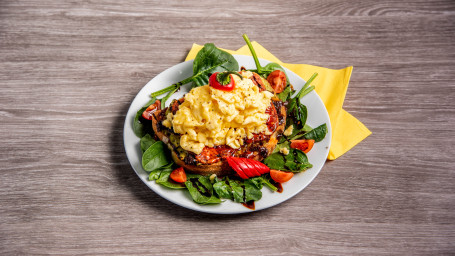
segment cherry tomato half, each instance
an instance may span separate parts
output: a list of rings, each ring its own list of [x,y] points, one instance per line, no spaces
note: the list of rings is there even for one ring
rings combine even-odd
[[[281,93],[284,89],[286,87],[287,81],[286,76],[284,72],[280,70],[275,70],[268,75],[267,80],[270,84],[272,88],[273,88],[275,93]]]
[[[160,106],[160,101],[158,100],[153,104],[152,104],[142,113],[142,117],[148,120],[152,120],[152,114],[158,110],[159,110]]]
[[[186,174],[183,168],[184,167],[179,167],[171,172],[170,177],[170,178],[176,182],[180,183],[184,183],[187,179]]]
[[[315,142],[315,140],[308,140],[305,139],[301,140],[291,140],[290,148],[298,149],[304,152],[304,153],[308,153],[313,147]]]

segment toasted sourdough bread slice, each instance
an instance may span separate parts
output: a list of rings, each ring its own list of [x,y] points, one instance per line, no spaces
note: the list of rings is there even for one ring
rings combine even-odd
[[[157,117],[162,115],[161,111],[166,111],[166,109],[156,111],[152,116],[153,129],[158,138],[168,146],[172,153],[172,157],[176,164],[180,166],[184,167],[184,169],[193,173],[204,175],[208,175],[215,174],[218,176],[224,176],[229,174],[233,172],[231,168],[228,164],[226,160],[221,159],[221,160],[212,164],[205,164],[199,163],[195,165],[185,163],[178,155],[170,141],[170,138],[165,135],[158,127],[158,121]],[[270,136],[267,141],[263,141],[262,147],[266,149],[266,154],[253,154],[252,160],[253,159],[260,161],[273,152],[275,148],[278,141],[277,137],[283,133],[285,127],[286,121],[286,107],[282,104],[276,104],[270,103],[277,111],[275,112],[277,125],[274,131]],[[282,103],[281,101],[278,103]]]

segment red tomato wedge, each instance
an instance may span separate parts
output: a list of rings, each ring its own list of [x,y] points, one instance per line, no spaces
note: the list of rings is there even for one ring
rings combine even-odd
[[[149,106],[147,108],[142,114],[142,117],[148,120],[152,120],[152,114],[158,110],[160,109],[161,104],[159,100],[157,100],[154,104],[152,104]]]
[[[170,175],[170,178],[176,182],[181,183],[187,182],[186,181],[187,179],[186,174],[183,168],[183,166],[172,171]]]
[[[271,86],[277,94],[282,92],[286,86],[287,82],[286,76],[284,72],[280,70],[275,70],[268,75],[267,80],[270,84]]]
[[[305,140],[291,140],[290,148],[298,149],[304,152],[304,153],[308,153],[313,147],[315,142],[315,140],[309,140],[303,139]]]
[[[246,179],[253,177],[259,176],[270,171],[270,168],[258,161],[252,159],[244,158],[232,157],[228,157],[227,159],[228,163],[230,166],[241,178]]]
[[[294,175],[294,173],[290,172],[286,172],[278,170],[272,170],[274,169],[270,170],[270,175],[271,177],[275,182],[282,183],[289,181]]]

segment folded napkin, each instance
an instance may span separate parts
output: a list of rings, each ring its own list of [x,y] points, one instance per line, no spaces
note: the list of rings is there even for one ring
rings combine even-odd
[[[311,85],[315,85],[315,90],[325,104],[330,118],[332,130],[332,141],[328,157],[329,160],[334,160],[345,153],[372,133],[358,120],[342,108],[350,78],[352,71],[352,67],[336,70],[304,64],[291,64],[282,62],[268,51],[262,46],[256,42],[251,42],[254,48],[258,57],[277,63],[291,70],[305,80],[309,79],[313,73],[317,72],[318,75]],[[249,49],[247,44],[236,51],[222,49],[232,54],[245,55],[252,56]],[[185,60],[194,59],[196,55],[203,46],[195,44],[194,43]]]

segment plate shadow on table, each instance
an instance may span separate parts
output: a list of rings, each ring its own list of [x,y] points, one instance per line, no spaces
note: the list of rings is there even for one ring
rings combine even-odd
[[[229,215],[231,214],[212,214],[200,212],[184,208],[166,200],[153,191],[143,183],[132,168],[127,158],[124,147],[123,138],[123,130],[125,119],[125,117],[129,107],[129,103],[126,103],[117,114],[111,126],[110,155],[111,165],[120,190],[122,188],[129,190],[137,200],[138,203],[145,204],[150,207],[151,213],[149,214],[156,214],[156,211],[178,218],[185,219],[189,221],[197,221],[206,222],[244,218],[250,218],[258,214],[262,215],[274,210],[272,208],[263,210],[252,213]],[[132,97],[130,102],[132,102],[134,97]]]

